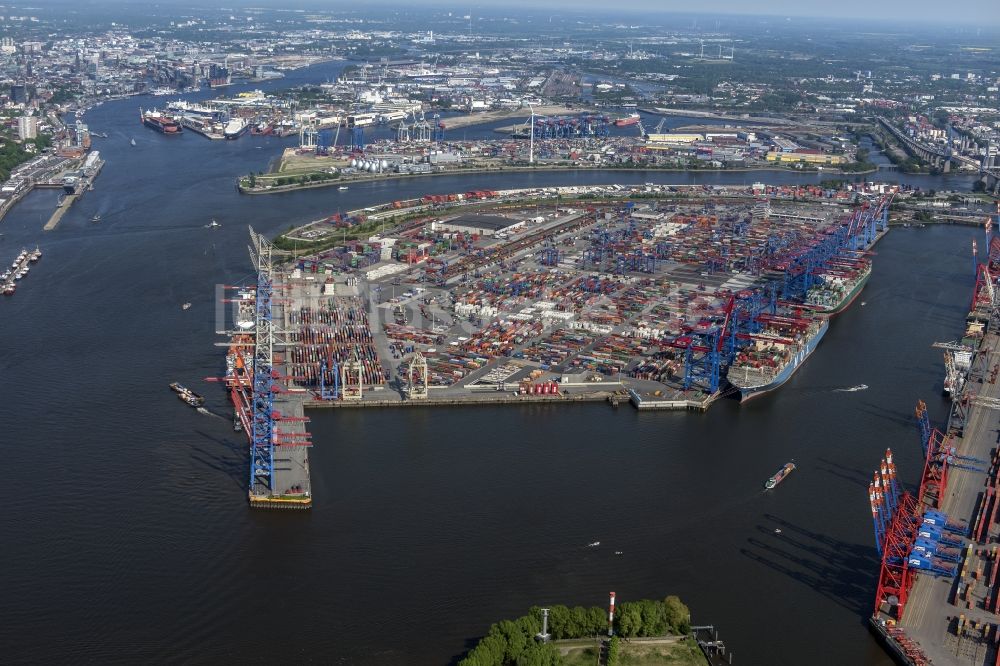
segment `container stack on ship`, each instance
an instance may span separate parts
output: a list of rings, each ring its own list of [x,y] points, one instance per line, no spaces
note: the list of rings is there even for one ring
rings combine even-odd
[[[829,327],[828,319],[820,317],[775,317],[767,318],[766,328],[759,333],[752,334],[752,344],[740,352],[729,368],[726,377],[730,384],[739,390],[741,400],[746,400],[779,387],[789,379],[815,349]]]

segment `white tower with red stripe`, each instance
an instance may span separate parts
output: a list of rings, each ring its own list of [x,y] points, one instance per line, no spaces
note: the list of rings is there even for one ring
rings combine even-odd
[[[616,594],[612,591],[610,594],[610,599],[608,617],[608,635],[609,637],[613,636],[613,625],[615,606],[615,602]]]

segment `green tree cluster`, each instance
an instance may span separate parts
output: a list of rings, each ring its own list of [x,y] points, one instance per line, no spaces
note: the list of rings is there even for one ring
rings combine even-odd
[[[12,170],[22,163],[32,158],[32,154],[24,150],[23,146],[6,137],[0,137],[0,141],[4,141],[0,149],[0,181],[4,181],[8,179]],[[47,136],[41,143],[45,146],[49,140]],[[38,145],[37,138],[34,142],[37,147]]]
[[[533,637],[541,628],[541,611],[537,608],[532,608],[528,615],[521,617],[516,620],[505,620],[492,625],[486,636],[459,662],[460,666],[501,666],[509,664],[516,666],[555,666],[560,663],[560,655],[553,645],[537,643]]]
[[[608,650],[606,664],[608,666],[617,666],[620,656],[620,640],[618,636],[613,636],[610,640],[608,646]]]
[[[504,621],[494,624],[484,638],[459,662],[459,666],[546,666],[560,664],[560,654],[549,644],[539,644],[533,639],[542,627],[541,610],[534,606],[527,615],[512,621]],[[669,634],[687,635],[690,631],[690,610],[678,597],[671,595],[662,601],[648,600],[621,603],[616,607],[615,634],[624,638],[658,636]],[[605,608],[556,605],[550,608],[548,628],[553,639],[570,639],[594,637],[604,634],[607,629],[607,616]],[[613,639],[611,644],[617,646],[617,641]]]

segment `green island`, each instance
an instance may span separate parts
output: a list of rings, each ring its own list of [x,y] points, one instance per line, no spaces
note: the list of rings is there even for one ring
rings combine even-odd
[[[494,623],[471,651],[458,662],[460,666],[708,666],[708,662],[691,632],[690,610],[678,597],[671,595],[662,600],[646,599],[621,603],[616,606],[613,627],[615,636],[607,638],[608,613],[606,608],[556,605],[548,609],[548,638],[543,641],[540,636],[543,625],[543,608],[533,607],[523,617]]]

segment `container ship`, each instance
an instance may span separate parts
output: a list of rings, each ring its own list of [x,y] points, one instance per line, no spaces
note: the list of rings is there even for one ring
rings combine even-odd
[[[176,382],[172,382],[169,386],[178,396],[184,402],[193,407],[201,407],[205,401],[204,397],[197,394]]]
[[[787,381],[814,350],[828,329],[830,321],[826,318],[803,318],[779,316],[768,316],[765,330],[752,336],[753,344],[739,353],[727,372],[727,379],[732,386],[739,390],[741,402],[777,388]]]
[[[785,479],[796,467],[794,463],[788,462],[774,475],[767,480],[764,485],[764,488],[769,490],[775,487]]]
[[[847,309],[864,288],[871,274],[871,260],[864,260],[860,266],[827,271],[821,274],[822,283],[811,288],[806,296],[805,305],[821,314],[833,316]]]
[[[622,127],[631,126],[636,124],[640,121],[641,117],[638,113],[632,113],[632,114],[618,118],[614,122],[615,127]]]
[[[182,130],[181,124],[169,116],[155,110],[151,110],[143,111],[140,107],[140,117],[141,121],[144,125],[164,134],[169,135],[181,134]]]

